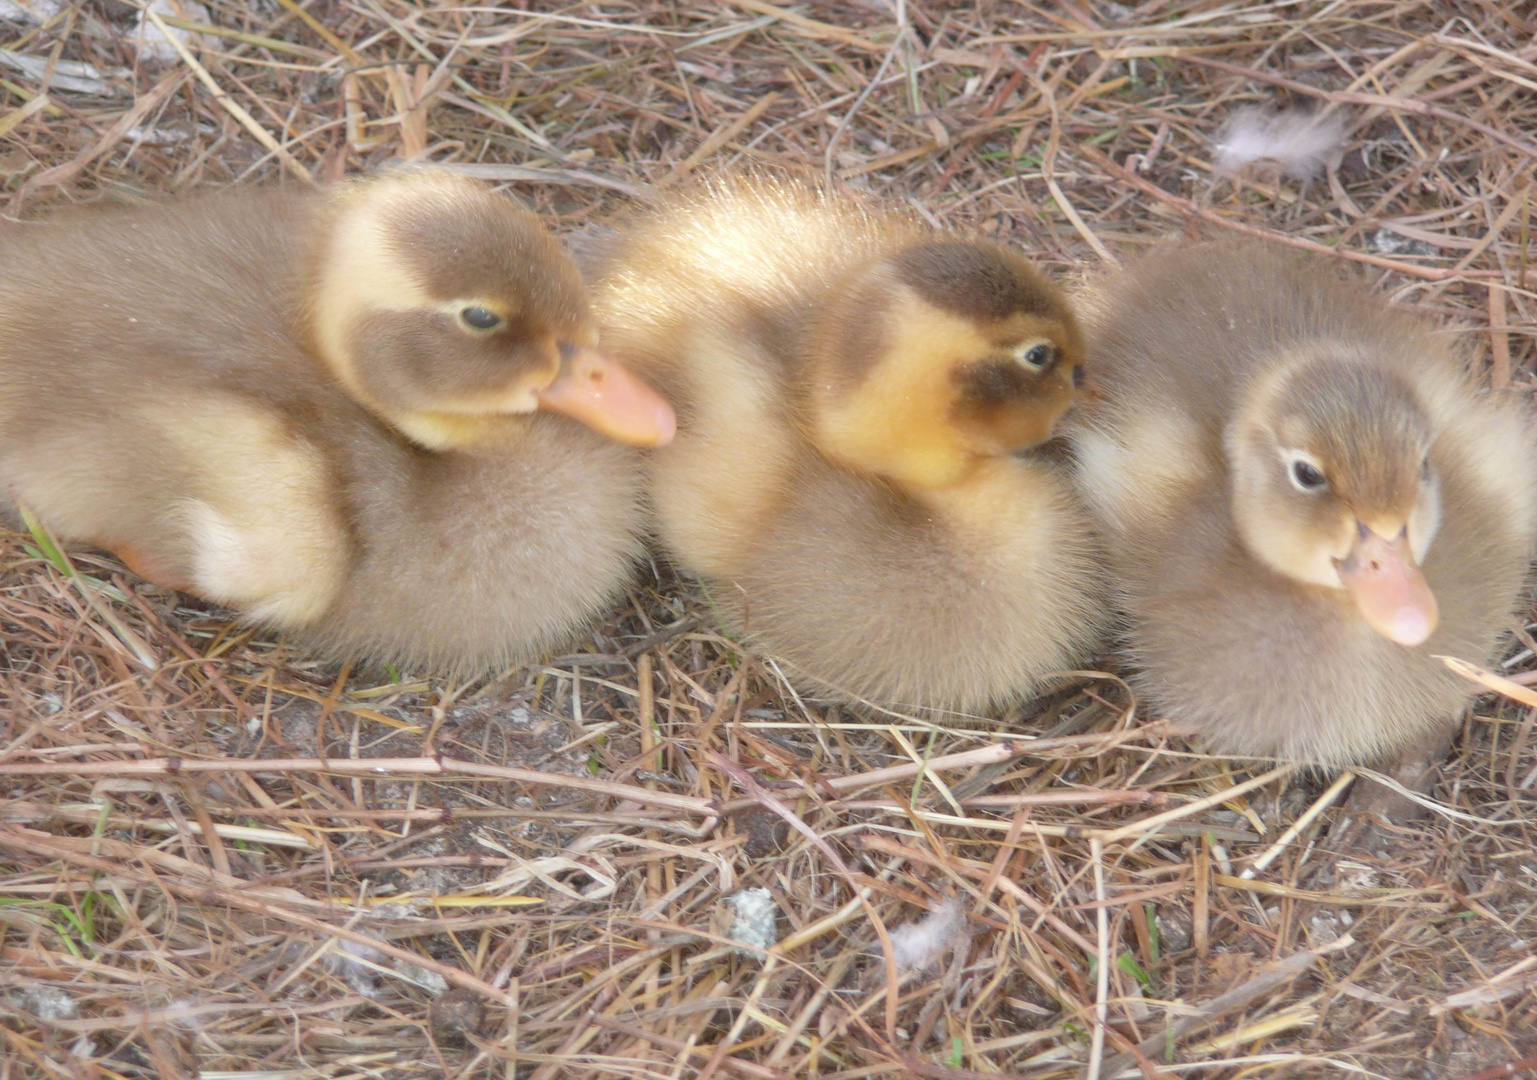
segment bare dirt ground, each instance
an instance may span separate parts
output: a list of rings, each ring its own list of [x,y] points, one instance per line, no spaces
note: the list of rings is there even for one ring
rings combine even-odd
[[[473,685],[326,666],[185,597],[154,590],[96,552],[50,560],[28,536],[3,534],[0,564],[0,1077],[1030,1077],[1365,1077],[1491,1080],[1537,1067],[1537,753],[1531,612],[1498,665],[1506,694],[1474,697],[1424,822],[1386,830],[1379,849],[1341,851],[1339,789],[1323,779],[1205,755],[1140,710],[1113,675],[1079,679],[1027,712],[950,724],[827,706],[791,694],[772,665],[710,632],[707,607],[691,586],[655,565],[578,652]],[[698,171],[761,161],[811,167],[960,227],[1015,242],[1064,280],[1172,235],[1254,234],[1347,260],[1389,296],[1463,327],[1474,363],[1498,392],[1530,392],[1537,293],[1527,269],[1537,131],[1537,13],[1512,0],[1242,4],[1189,1],[949,4],[939,0],[475,5],[394,0],[215,0],[162,21],[198,33],[185,54],[139,57],[129,3],[0,0],[0,191],[13,218],[74,201],[146,199],[197,188],[338,178],[407,158],[457,164],[507,188],[565,231]],[[1255,103],[1341,110],[1349,127],[1343,159],[1308,184],[1268,175],[1214,178],[1211,139],[1234,109]],[[957,911],[936,966],[897,982],[879,934],[934,911]],[[773,950],[736,951],[729,896],[765,888],[778,913]]]

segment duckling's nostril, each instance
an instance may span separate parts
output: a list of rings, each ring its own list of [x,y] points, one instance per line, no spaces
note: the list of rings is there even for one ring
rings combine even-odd
[[[1077,366],[1073,368],[1072,377],[1072,385],[1074,389],[1081,389],[1085,386],[1086,372],[1082,366]]]

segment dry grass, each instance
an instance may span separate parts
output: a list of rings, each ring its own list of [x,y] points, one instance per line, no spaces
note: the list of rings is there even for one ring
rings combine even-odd
[[[1474,698],[1427,823],[1390,834],[1382,854],[1337,853],[1338,807],[1307,817],[1325,785],[1194,753],[1159,719],[1131,715],[1123,686],[1086,679],[1035,716],[945,727],[799,701],[764,663],[705,631],[705,606],[683,584],[652,575],[577,654],[479,686],[353,678],[132,580],[110,560],[75,551],[73,577],[9,533],[0,542],[0,922],[0,1076],[931,1077],[1292,1076],[1491,1078],[1532,1067],[1537,1050],[1537,749],[1532,712],[1500,696]],[[1327,4],[898,2],[607,4],[534,11],[400,0],[210,0],[212,23],[194,60],[135,61],[128,4],[92,0],[39,27],[0,23],[0,183],[14,215],[66,200],[131,199],[208,185],[326,179],[411,157],[470,164],[569,228],[699,168],[757,160],[808,164],[913,203],[944,222],[1012,239],[1063,275],[1174,232],[1249,231],[1352,259],[1396,299],[1464,323],[1494,386],[1532,387],[1535,292],[1526,267],[1537,120],[1537,28],[1523,3],[1348,0]],[[1350,108],[1353,125],[1344,162],[1314,184],[1213,181],[1208,140],[1232,107],[1280,98]],[[948,897],[961,899],[965,926],[937,967],[897,983],[881,941]],[[734,953],[724,896],[764,887],[780,910],[777,948]],[[1537,683],[1532,640],[1523,629],[1499,670]]]

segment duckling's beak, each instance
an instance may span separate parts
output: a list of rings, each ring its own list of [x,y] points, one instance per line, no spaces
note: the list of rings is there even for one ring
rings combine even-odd
[[[1387,539],[1363,524],[1358,524],[1358,538],[1346,558],[1335,562],[1342,583],[1364,619],[1377,632],[1403,646],[1419,646],[1430,637],[1438,624],[1438,604],[1421,571],[1415,563],[1405,529],[1401,529],[1393,540]]]
[[[672,441],[676,430],[676,414],[668,401],[621,365],[594,349],[563,344],[560,348],[562,360],[555,381],[535,394],[540,408],[570,416],[608,437],[637,446],[662,446]]]

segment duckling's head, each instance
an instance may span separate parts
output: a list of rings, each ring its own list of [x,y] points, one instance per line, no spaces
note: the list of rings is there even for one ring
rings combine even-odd
[[[936,490],[963,482],[981,461],[1012,454],[1046,441],[1069,404],[1084,396],[1084,339],[1062,295],[1021,257],[997,245],[951,240],[918,241],[861,269],[842,284],[816,327],[809,353],[813,437],[823,452],[848,467],[876,475],[910,490]]]
[[[1298,581],[1346,591],[1370,628],[1401,645],[1414,646],[1427,640],[1439,621],[1436,600],[1419,568],[1442,521],[1439,480],[1432,449],[1434,434],[1412,387],[1394,373],[1326,348],[1284,367],[1276,377],[1256,389],[1226,435],[1233,480],[1235,525],[1248,549],[1271,568]]]
[[[579,271],[536,218],[473,181],[433,172],[414,172],[370,180],[337,192],[318,250],[307,305],[315,349],[353,398],[422,446],[444,450],[473,440],[496,418],[542,409],[565,413],[616,439],[640,445],[658,445],[671,439],[675,423],[671,406],[654,391],[596,350],[597,336]]]

